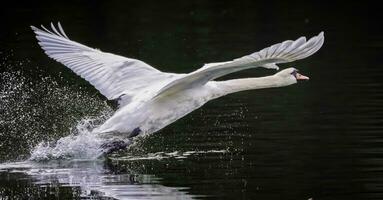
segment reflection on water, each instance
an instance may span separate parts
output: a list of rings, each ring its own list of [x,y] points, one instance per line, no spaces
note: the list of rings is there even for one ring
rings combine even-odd
[[[110,170],[107,162],[101,161],[87,161],[73,160],[71,161],[52,161],[48,163],[24,162],[19,162],[4,164],[0,165],[0,182],[2,183],[10,179],[16,181],[19,186],[19,191],[13,191],[12,184],[1,185],[0,193],[0,197],[7,199],[12,199],[21,198],[26,199],[30,197],[49,198],[58,198],[63,199],[68,194],[75,198],[110,199],[108,198],[127,199],[191,199],[192,196],[183,191],[188,188],[175,187],[167,187],[160,184],[160,179],[154,175],[144,174],[137,174],[133,171],[123,174],[115,174]],[[30,180],[36,187],[29,186]],[[64,190],[72,190],[70,193]]]
[[[189,193],[190,188],[178,186],[174,187],[162,185],[163,177],[159,177],[153,174],[147,174],[144,172],[152,172],[159,171],[155,168],[165,164],[170,168],[176,166],[178,162],[184,162],[184,159],[190,158],[192,159],[200,156],[209,157],[223,156],[229,151],[225,150],[211,150],[209,151],[163,152],[151,153],[144,155],[127,155],[123,156],[117,155],[112,156],[106,160],[102,159],[94,160],[81,160],[77,159],[65,160],[54,160],[43,162],[28,161],[3,163],[0,166],[0,197],[7,199],[26,198],[32,197],[47,198],[63,198],[63,196],[72,195],[73,198],[110,199],[108,198],[125,199],[191,199],[204,197],[204,195],[194,195]],[[18,189],[15,191],[15,183]],[[11,184],[1,184],[7,182]]]

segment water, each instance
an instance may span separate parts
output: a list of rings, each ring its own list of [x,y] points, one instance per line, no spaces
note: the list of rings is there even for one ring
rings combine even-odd
[[[13,199],[204,199],[383,199],[382,146],[383,97],[382,92],[383,64],[380,58],[383,45],[380,7],[367,3],[315,2],[289,2],[281,3],[249,1],[206,1],[154,3],[148,1],[100,2],[90,3],[81,2],[63,3],[44,3],[34,2],[1,7],[0,15],[4,20],[0,34],[0,113],[0,198]],[[93,87],[61,65],[47,58],[37,45],[29,25],[47,24],[51,21],[60,21],[70,38],[102,50],[140,59],[163,71],[184,73],[197,69],[205,62],[219,62],[242,56],[271,44],[303,35],[312,36],[323,30],[326,38],[323,48],[310,58],[284,66],[294,66],[310,77],[310,81],[289,87],[242,92],[215,100],[155,134],[139,140],[126,151],[98,159],[95,148],[100,140],[89,133],[91,128],[101,123],[113,113],[114,105],[103,98]],[[246,71],[228,76],[223,79],[264,76],[275,72],[260,69]],[[54,148],[58,140],[62,147]]]

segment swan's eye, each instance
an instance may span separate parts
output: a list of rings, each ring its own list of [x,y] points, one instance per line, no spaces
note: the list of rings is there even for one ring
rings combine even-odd
[[[291,74],[292,75],[295,77],[296,77],[296,75],[298,72],[299,71],[295,69]]]

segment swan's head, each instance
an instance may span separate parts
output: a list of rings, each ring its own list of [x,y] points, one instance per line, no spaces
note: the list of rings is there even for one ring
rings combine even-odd
[[[287,68],[275,74],[276,77],[280,78],[284,86],[285,85],[289,85],[294,84],[298,82],[298,80],[309,80],[309,77],[303,75],[299,73],[298,74],[298,70],[294,68]]]

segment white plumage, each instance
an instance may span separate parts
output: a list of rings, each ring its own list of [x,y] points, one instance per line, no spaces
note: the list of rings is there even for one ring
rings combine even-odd
[[[260,78],[252,78],[223,81],[213,81],[217,78],[235,72],[251,68],[260,67],[275,69],[280,69],[276,64],[290,62],[308,57],[320,49],[324,41],[324,36],[323,32],[307,41],[305,37],[301,37],[294,41],[289,40],[271,46],[262,50],[240,58],[225,62],[205,64],[202,68],[188,74],[179,74],[162,72],[143,62],[138,60],[100,51],[70,40],[58,22],[58,29],[51,23],[51,31],[42,26],[42,30],[32,26],[40,45],[48,56],[63,64],[89,82],[109,100],[118,99],[120,107],[112,117],[94,131],[100,133],[131,133],[135,128],[139,128],[144,133],[152,133],[164,127],[203,105],[210,100],[230,93],[245,90],[272,87],[279,87],[296,83],[298,79],[308,78],[298,74],[294,68],[286,69],[274,75]]]

